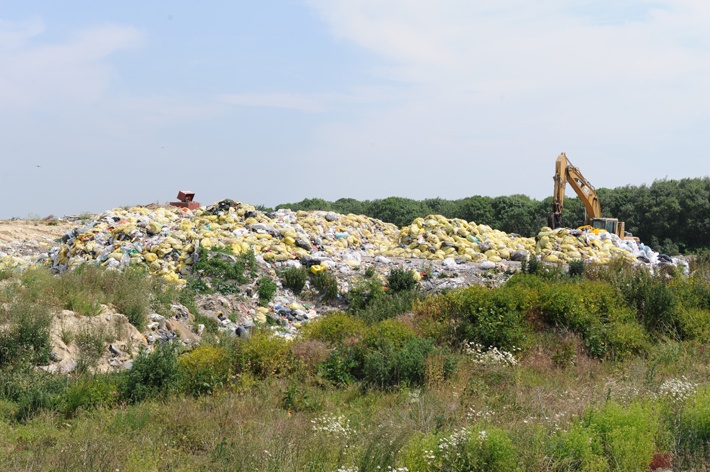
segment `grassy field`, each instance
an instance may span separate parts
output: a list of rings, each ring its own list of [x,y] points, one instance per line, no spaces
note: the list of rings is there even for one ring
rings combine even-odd
[[[350,311],[329,314],[307,325],[293,342],[272,335],[267,326],[256,330],[248,340],[213,336],[188,353],[168,344],[136,359],[132,370],[116,374],[53,376],[33,368],[48,361],[47,321],[54,310],[71,307],[89,313],[98,302],[121,306],[139,326],[148,312],[177,300],[194,309],[190,293],[153,281],[138,271],[104,273],[92,267],[55,277],[38,268],[21,274],[1,274],[0,301],[5,309],[5,326],[0,333],[0,470],[74,470],[413,471],[634,471],[672,464],[673,470],[702,470],[710,461],[710,291],[702,259],[693,266],[695,277],[685,277],[671,270],[651,274],[622,264],[599,269],[577,264],[568,273],[531,263],[501,288],[474,287],[425,298],[414,293],[406,273],[395,273],[386,292],[378,280],[365,277],[352,289]]]

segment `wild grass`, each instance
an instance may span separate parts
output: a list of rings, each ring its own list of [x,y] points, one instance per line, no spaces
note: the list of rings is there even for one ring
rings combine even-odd
[[[698,470],[710,460],[710,357],[703,318],[708,302],[705,282],[664,277],[650,280],[636,273],[603,273],[595,269],[573,276],[520,274],[500,289],[471,288],[413,302],[410,313],[363,317],[363,310],[376,306],[375,299],[392,303],[393,295],[381,290],[382,282],[365,280],[353,298],[364,302],[359,311],[332,313],[308,325],[296,340],[286,340],[265,329],[255,331],[250,338],[224,337],[185,353],[170,344],[140,356],[128,372],[99,376],[84,373],[71,377],[49,375],[11,356],[0,374],[0,470],[176,470],[335,471],[403,470],[414,471],[526,470],[647,470],[652,461],[672,456],[674,470]],[[10,302],[26,307],[5,315],[11,327],[19,313],[27,314],[32,300],[63,305],[62,291],[43,274],[32,273],[13,286]],[[13,328],[3,330],[21,352],[43,351]],[[169,304],[176,295],[166,286],[157,295],[148,284],[149,303]],[[89,335],[86,344],[96,347],[101,343]],[[650,288],[667,291],[660,299]],[[661,306],[674,309],[662,314]]]

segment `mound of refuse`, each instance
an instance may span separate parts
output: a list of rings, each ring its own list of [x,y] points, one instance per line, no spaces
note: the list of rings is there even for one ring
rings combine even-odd
[[[385,254],[391,256],[424,258],[438,260],[453,257],[463,261],[483,262],[481,261],[499,262],[503,260],[522,260],[535,250],[535,239],[527,238],[493,229],[486,225],[480,225],[460,219],[448,219],[440,215],[430,215],[425,218],[416,218],[411,225],[403,227],[400,232],[399,239],[400,246],[390,250]]]
[[[656,252],[642,243],[629,239],[623,239],[615,234],[591,228],[579,229],[560,228],[555,230],[546,227],[541,229],[536,238],[535,253],[543,261],[553,263],[568,263],[574,260],[583,260],[590,263],[607,264],[614,260],[622,260],[633,263],[642,263],[654,265],[663,263],[679,265],[679,260]]]
[[[486,225],[435,215],[415,219],[411,224],[402,228],[362,215],[346,215],[323,211],[294,211],[286,209],[265,213],[248,204],[227,199],[206,207],[195,209],[172,207],[137,207],[107,211],[86,224],[68,231],[62,238],[62,243],[40,256],[39,260],[59,272],[88,262],[97,263],[108,268],[120,268],[137,263],[146,265],[151,273],[181,284],[192,271],[192,266],[198,259],[201,248],[227,250],[236,255],[250,251],[267,263],[284,263],[306,259],[315,254],[344,261],[356,267],[364,256],[444,261],[450,264],[481,263],[489,264],[504,261],[522,261],[532,254],[549,263],[568,263],[574,260],[605,264],[615,259],[652,264],[676,262],[633,240],[624,240],[611,233],[589,229],[557,229],[543,228],[534,239],[506,233]],[[30,265],[10,255],[0,259],[0,265]]]
[[[116,209],[103,213],[84,227],[74,229],[62,238],[63,244],[50,250],[47,258],[53,269],[60,272],[83,263],[96,261],[107,268],[121,268],[133,263],[144,263],[151,273],[179,283],[185,283],[183,276],[188,275],[200,249],[227,249],[236,255],[251,250],[269,263],[302,258],[316,251],[334,255],[350,250],[362,251],[368,255],[374,255],[389,250],[398,237],[399,229],[394,225],[361,215],[341,215],[336,213],[317,211],[310,212],[282,210],[267,214],[256,210],[253,206],[230,200],[224,200],[214,205],[194,210],[183,208],[157,208],[135,207],[128,209]]]

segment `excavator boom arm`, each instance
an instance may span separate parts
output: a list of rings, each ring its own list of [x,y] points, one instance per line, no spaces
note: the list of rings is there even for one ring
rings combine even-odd
[[[562,214],[566,185],[570,185],[583,203],[586,215],[585,224],[589,224],[591,218],[601,218],[601,207],[596,191],[589,181],[584,177],[577,167],[573,166],[567,157],[565,153],[561,153],[556,160],[555,175],[553,178],[554,182],[554,187],[552,211],[549,220],[550,225],[553,229],[562,226]]]

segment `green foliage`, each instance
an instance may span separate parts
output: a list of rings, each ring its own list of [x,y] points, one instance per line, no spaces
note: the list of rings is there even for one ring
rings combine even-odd
[[[108,343],[114,337],[101,325],[93,325],[91,326],[84,326],[75,336],[74,342],[78,346],[79,352],[79,356],[77,362],[77,371],[84,372],[96,367],[97,362],[105,351]]]
[[[528,294],[528,290],[521,286],[515,286],[510,289],[502,288],[493,290],[479,286],[474,286],[450,292],[431,301],[441,306],[439,316],[443,315],[451,319],[451,343],[458,344],[464,341],[475,342],[486,347],[497,347],[509,351],[516,347],[521,347],[526,338],[526,327],[524,323],[524,315],[527,311],[530,300]]]
[[[582,277],[584,273],[585,267],[584,260],[580,259],[570,261],[569,266],[568,275],[571,277]]]
[[[308,269],[304,267],[290,267],[283,271],[282,275],[284,287],[290,289],[297,295],[301,293],[308,279]]]
[[[68,385],[68,379],[63,376],[52,375],[33,368],[25,364],[20,364],[0,370],[0,398],[16,403],[17,407],[13,414],[13,420],[24,422],[30,419],[42,411],[55,409],[60,404],[61,396]]]
[[[413,270],[395,267],[391,269],[387,279],[387,285],[389,289],[395,292],[408,291],[413,289],[417,286],[417,282],[414,277],[414,272]]]
[[[281,407],[290,412],[292,411],[296,412],[315,411],[321,406],[317,401],[313,399],[306,388],[300,384],[297,379],[293,379],[288,385],[281,399]]]
[[[173,344],[164,343],[155,347],[151,354],[144,351],[134,360],[132,368],[125,373],[125,377],[119,388],[120,393],[122,398],[132,403],[139,402],[153,398],[163,398],[177,390],[179,384],[180,374],[178,362],[177,349]]]
[[[193,275],[192,288],[200,293],[210,293],[214,291],[224,294],[238,293],[240,285],[245,284],[256,275],[256,261],[254,251],[250,250],[237,256],[233,255],[229,248],[208,250],[200,247],[198,260],[193,266]]]
[[[277,289],[276,283],[270,278],[266,276],[262,276],[258,282],[258,294],[259,300],[262,305],[266,305],[272,300],[275,293]]]
[[[566,328],[580,335],[589,354],[594,357],[619,359],[643,351],[648,343],[645,331],[635,321],[632,314],[622,306],[621,301],[616,295],[612,287],[604,282],[590,282],[578,283],[560,282],[551,284],[540,293],[539,310],[548,323]]]
[[[50,339],[50,329],[52,318],[49,308],[43,304],[20,301],[11,304],[8,308],[9,317],[8,324],[4,329],[0,329],[0,367],[13,363],[28,363],[34,365],[42,365],[48,363],[51,350]]]
[[[636,269],[626,268],[617,272],[612,281],[628,304],[635,308],[638,318],[650,332],[658,336],[669,336],[681,339],[682,335],[679,325],[678,315],[680,306],[679,302],[663,274],[652,274],[642,268]]]
[[[178,361],[180,371],[181,389],[191,395],[196,396],[214,392],[215,389],[226,385],[229,379],[230,368],[226,349],[224,347],[206,344],[197,347],[192,351],[182,355]]]
[[[710,388],[706,386],[705,388],[699,390],[696,395],[686,402],[681,414],[679,429],[677,441],[682,449],[689,451],[700,449],[710,441]]]
[[[519,453],[507,431],[494,427],[482,429],[475,429],[463,428],[447,434],[425,434],[413,435],[401,451],[401,463],[410,470],[433,472],[467,472],[502,471],[515,470],[518,462]]]
[[[80,410],[87,410],[98,407],[110,408],[116,405],[118,401],[118,384],[114,375],[93,375],[80,377],[65,390],[61,398],[60,407],[63,414],[67,417],[72,417]]]
[[[434,345],[433,340],[416,337],[410,337],[399,344],[395,340],[387,338],[380,340],[372,346],[365,342],[360,353],[361,361],[361,378],[366,384],[380,388],[384,388],[401,384],[414,386],[423,384],[426,377],[426,358],[433,351]]]
[[[649,404],[638,402],[623,406],[610,401],[599,410],[588,411],[584,424],[597,435],[609,463],[620,470],[647,470],[656,449],[655,437],[659,427],[659,417]]]
[[[327,270],[318,272],[314,276],[314,286],[319,291],[326,302],[335,300],[337,297],[339,292],[338,283],[336,277]]]
[[[272,335],[268,330],[256,330],[249,339],[232,338],[227,341],[229,360],[236,374],[249,374],[259,378],[266,378],[272,376],[282,376],[288,374],[292,368],[292,357],[289,342],[284,338]]]
[[[360,309],[355,311],[357,317],[371,324],[410,312],[415,302],[424,298],[424,295],[414,289],[409,291],[393,292],[389,292],[384,296],[379,296],[372,298],[366,306]]]
[[[534,275],[540,273],[543,266],[541,262],[536,255],[531,255],[522,261],[521,266],[521,272],[528,274],[532,274]]]
[[[357,279],[353,281],[353,285],[348,292],[349,308],[351,312],[356,313],[370,305],[376,300],[384,296],[384,291],[382,285],[382,281],[376,277],[368,278]]]
[[[594,430],[579,424],[574,424],[569,430],[558,435],[553,438],[549,445],[552,450],[551,456],[555,458],[555,470],[563,471],[570,471],[574,470],[594,472],[605,472],[609,470],[608,463],[606,459],[601,441]]]
[[[358,351],[354,345],[350,344],[345,344],[332,351],[326,360],[319,364],[318,374],[323,378],[337,385],[345,385],[357,380],[354,374],[360,365],[358,358]]]
[[[324,315],[313,321],[305,325],[302,330],[302,335],[307,339],[311,339],[320,341],[334,345],[339,344],[346,340],[358,338],[365,332],[366,326],[364,322],[352,315],[342,312],[333,312]]]

